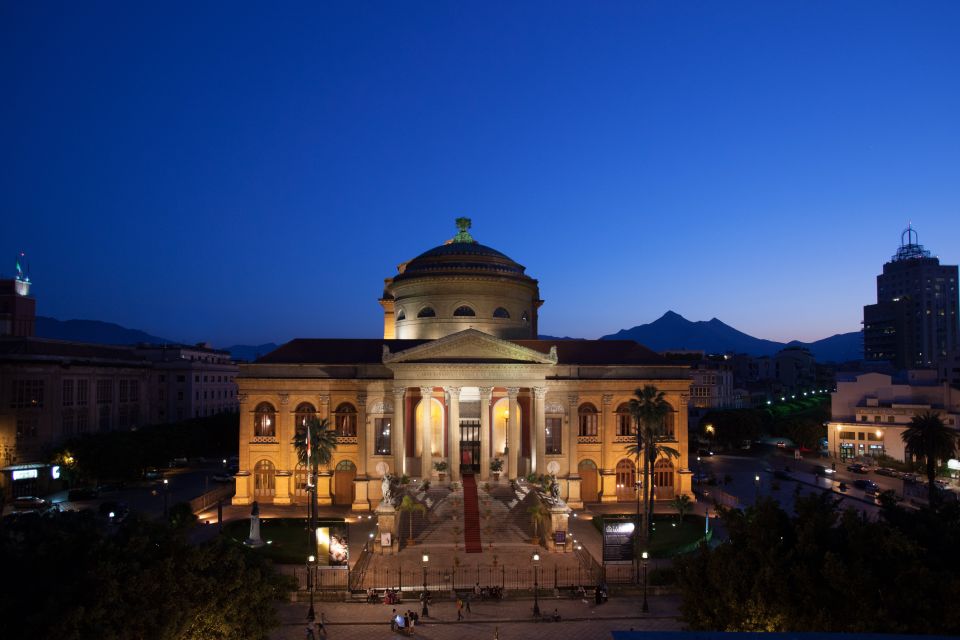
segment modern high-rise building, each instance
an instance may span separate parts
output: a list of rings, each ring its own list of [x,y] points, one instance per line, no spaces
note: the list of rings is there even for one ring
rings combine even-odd
[[[932,367],[958,347],[958,266],[944,265],[918,242],[918,233],[909,226],[901,235],[901,245],[892,259],[883,265],[883,273],[877,276],[877,303],[864,307],[864,341],[865,359],[869,361],[890,361],[899,369]]]

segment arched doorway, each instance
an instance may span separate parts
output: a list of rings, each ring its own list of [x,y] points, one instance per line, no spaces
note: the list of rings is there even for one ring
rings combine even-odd
[[[337,505],[351,505],[354,500],[354,481],[357,471],[354,463],[348,460],[342,460],[336,467],[333,476],[333,503]]]
[[[309,479],[309,470],[304,464],[299,463],[294,471],[294,496],[298,502],[308,502],[309,493],[308,489]]]
[[[660,500],[672,500],[675,496],[675,479],[674,467],[669,458],[661,458],[656,461],[653,471],[653,483],[655,494],[655,499]]]
[[[589,459],[581,460],[578,466],[578,473],[581,478],[581,498],[583,502],[597,502],[599,499],[599,480],[597,467],[595,463]]]
[[[625,458],[620,460],[616,467],[616,488],[618,501],[632,501],[636,499],[636,468],[633,461]]]
[[[268,460],[261,460],[254,466],[254,498],[259,501],[263,501],[272,502],[275,494],[275,484],[276,470],[274,464]]]

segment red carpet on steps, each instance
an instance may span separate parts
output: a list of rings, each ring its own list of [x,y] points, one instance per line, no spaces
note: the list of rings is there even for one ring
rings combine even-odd
[[[482,545],[480,535],[479,513],[477,487],[474,476],[466,473],[463,477],[463,484],[464,532],[465,548],[467,553],[482,553]]]

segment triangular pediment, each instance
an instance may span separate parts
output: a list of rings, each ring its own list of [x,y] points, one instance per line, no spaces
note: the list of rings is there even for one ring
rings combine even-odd
[[[490,335],[475,329],[468,329],[463,331],[395,353],[391,353],[388,346],[384,345],[383,364],[411,362],[484,362],[512,362],[528,364],[557,364],[556,348],[552,346],[550,352],[545,354]]]

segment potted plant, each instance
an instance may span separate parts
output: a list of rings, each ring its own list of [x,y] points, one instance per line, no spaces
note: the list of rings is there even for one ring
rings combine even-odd
[[[448,463],[444,460],[440,460],[433,464],[434,469],[438,472],[440,482],[441,481],[442,483],[445,479],[446,472],[448,468]]]
[[[493,474],[495,481],[498,481],[504,465],[503,458],[496,457],[490,460],[490,470]]]
[[[533,526],[533,531],[532,544],[537,545],[541,544],[539,534],[542,529],[545,529],[550,517],[550,511],[542,504],[537,504],[527,509],[531,519],[531,523]]]

